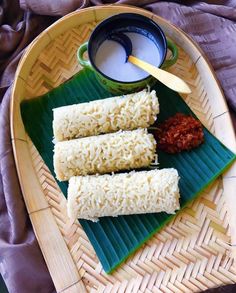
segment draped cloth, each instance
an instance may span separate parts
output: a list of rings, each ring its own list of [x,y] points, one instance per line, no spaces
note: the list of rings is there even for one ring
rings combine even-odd
[[[233,121],[236,121],[236,24],[236,0],[207,1],[203,2],[191,1],[180,1],[176,2],[152,0],[122,0],[118,1],[84,0],[0,0],[0,272],[7,286],[10,293],[53,292],[55,291],[52,281],[40,250],[27,214],[16,170],[10,136],[9,106],[10,102],[11,87],[18,62],[28,44],[43,30],[62,16],[72,11],[93,5],[99,5],[115,3],[140,6],[166,19],[179,27],[191,36],[200,46],[207,56],[214,69],[222,87],[231,112]],[[236,292],[234,285],[218,288],[216,292]]]

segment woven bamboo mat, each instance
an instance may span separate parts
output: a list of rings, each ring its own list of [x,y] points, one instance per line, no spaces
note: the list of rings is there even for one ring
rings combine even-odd
[[[37,210],[47,209],[49,207],[74,262],[79,277],[69,285],[61,284],[55,274],[55,268],[48,264],[58,292],[81,292],[85,290],[83,286],[90,292],[196,292],[224,284],[236,283],[236,272],[230,244],[232,240],[230,235],[228,211],[226,201],[224,182],[221,177],[217,180],[196,200],[181,212],[175,218],[123,264],[111,275],[107,275],[103,270],[89,241],[79,223],[73,223],[66,216],[66,201],[49,170],[43,162],[36,149],[28,137],[24,134],[22,140],[26,141],[33,167],[34,175],[40,183],[46,203],[38,208],[31,207],[29,200],[25,198],[28,210],[46,260],[50,263],[50,257],[45,250],[45,244],[40,238],[40,233],[35,226],[33,216]],[[46,37],[38,42],[39,52],[31,63],[27,73],[21,68],[18,73],[20,78],[20,82],[24,89],[19,93],[20,99],[38,96],[56,87],[80,70],[76,57],[76,52],[79,45],[88,39],[91,32],[99,20],[111,14],[127,11],[143,13],[140,9],[117,6],[110,7],[109,9],[97,8],[95,14],[93,9],[85,11],[82,15],[78,12],[66,17],[63,23],[56,28],[46,31]],[[194,53],[191,57],[185,50],[187,45],[178,43],[179,51],[179,58],[176,64],[169,70],[187,81],[191,85],[192,94],[183,97],[187,103],[207,128],[214,133],[218,134],[219,128],[215,118],[219,115],[215,110],[216,106],[211,98],[212,90],[207,88],[203,80],[204,76],[201,71],[201,65],[198,61],[200,56]],[[166,29],[169,25],[145,11],[146,15],[151,16]],[[16,127],[13,131],[16,137],[21,131]],[[175,41],[176,33],[170,36]],[[74,286],[78,281],[82,287]],[[76,15],[79,21],[74,20]],[[226,109],[221,109],[223,114]],[[219,102],[216,100],[217,107]]]

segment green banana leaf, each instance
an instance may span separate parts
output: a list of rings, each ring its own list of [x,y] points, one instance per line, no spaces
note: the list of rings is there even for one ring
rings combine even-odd
[[[54,176],[55,177],[53,166],[53,133],[52,126],[53,114],[52,109],[61,106],[101,99],[111,96],[97,81],[92,71],[88,70],[83,70],[68,81],[43,96],[22,102],[21,107],[21,113],[25,128],[44,161]],[[135,251],[156,232],[160,230],[163,226],[173,218],[173,215],[169,215],[165,213],[139,215],[121,216],[115,218],[109,217],[101,218],[99,222],[95,223],[85,220],[79,220],[93,246],[100,261],[105,271],[110,273],[131,254]],[[191,151],[173,155],[158,151],[159,161],[159,168],[172,167],[177,169],[181,178],[179,184],[181,196],[181,209],[193,200],[208,185],[224,171],[236,158],[234,154],[228,149],[206,129],[204,129],[205,141],[201,146]],[[159,98],[160,108],[160,113],[157,120],[161,122],[178,112],[194,115],[190,109],[178,94],[159,83],[154,88],[157,92]],[[67,196],[67,182],[58,182],[63,194]]]

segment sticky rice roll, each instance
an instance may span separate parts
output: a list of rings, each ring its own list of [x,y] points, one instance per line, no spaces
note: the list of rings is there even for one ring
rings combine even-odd
[[[131,131],[121,131],[114,133],[95,136],[66,141],[56,143],[54,150],[54,169],[58,180],[63,181],[68,180],[70,177],[80,175],[101,174],[144,167],[149,166],[155,157],[156,142],[152,134],[148,134],[147,129],[138,129]]]
[[[154,90],[150,92],[144,90],[140,92],[123,96],[115,97],[78,104],[61,107],[53,109],[53,130],[55,141],[62,141],[82,137],[92,136],[104,133],[108,133],[115,132],[119,130],[131,130],[139,128],[147,128],[155,122],[157,114],[159,113],[159,106],[158,99]]]
[[[68,197],[67,209],[69,217],[73,219],[77,218],[97,221],[100,217],[136,214],[164,212],[172,214],[180,208],[179,203],[179,191],[178,184],[179,178],[177,170],[171,168],[169,169],[155,170],[125,173],[109,175],[91,176],[81,176],[73,177],[69,180]]]

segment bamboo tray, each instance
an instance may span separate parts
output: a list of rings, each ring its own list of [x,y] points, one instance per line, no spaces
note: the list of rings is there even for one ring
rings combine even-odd
[[[66,202],[53,177],[39,155],[36,149],[25,132],[20,113],[20,102],[45,93],[68,79],[81,69],[76,61],[76,51],[79,45],[87,40],[95,25],[104,18],[122,12],[133,12],[145,15],[157,22],[168,36],[179,46],[179,61],[169,70],[187,81],[192,90],[191,94],[183,98],[207,128],[217,136],[227,147],[236,153],[236,143],[233,128],[223,94],[212,70],[199,47],[180,30],[163,19],[144,10],[128,6],[109,5],[84,9],[67,15],[40,34],[28,48],[21,60],[16,73],[11,102],[11,132],[16,164],[26,206],[37,238],[57,291],[64,292],[195,292],[222,285],[236,282],[235,252],[236,234],[236,212],[234,198],[236,187],[236,163],[196,200],[175,217],[171,222],[144,245],[111,275],[107,275],[103,270],[87,237],[78,223],[73,223],[67,218],[65,206]]]

